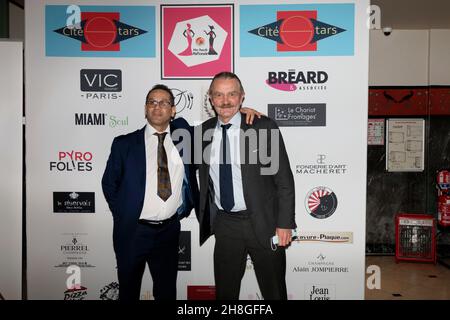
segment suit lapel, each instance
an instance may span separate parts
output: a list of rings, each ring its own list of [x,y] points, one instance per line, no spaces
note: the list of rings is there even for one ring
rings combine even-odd
[[[203,141],[203,138],[202,141],[202,148],[204,159],[206,162],[205,170],[206,172],[206,181],[204,181],[206,186],[208,185],[209,169],[210,169],[211,149],[212,142],[213,136],[212,139],[208,141]],[[213,121],[207,122],[203,127],[202,136],[208,130],[214,130],[217,124],[217,116]]]
[[[246,144],[244,133],[250,128],[250,126],[246,124],[244,115],[241,118],[240,145],[240,150],[241,170],[242,182],[244,193],[244,198],[246,202],[247,203],[248,203],[247,199],[245,199],[245,194],[246,194],[245,190],[247,190],[249,179],[249,167],[247,161],[248,163],[249,156],[247,155],[249,148]]]
[[[145,194],[146,178],[146,161],[145,138],[145,125],[141,130],[137,131],[135,139],[135,143],[131,146],[130,153],[130,160],[132,163],[132,167],[136,173],[136,178],[138,182],[137,188],[141,195],[142,203],[144,199]]]
[[[202,150],[201,160],[202,164],[200,167],[200,191],[201,195],[200,212],[200,244],[203,244],[211,234],[212,223],[216,214],[212,207],[211,208],[213,200],[211,200],[214,190],[212,190],[209,181],[210,159],[211,155],[210,152],[212,140],[206,141],[203,138],[206,131],[209,130],[214,129],[217,123],[217,117],[207,121],[201,125],[201,140]]]

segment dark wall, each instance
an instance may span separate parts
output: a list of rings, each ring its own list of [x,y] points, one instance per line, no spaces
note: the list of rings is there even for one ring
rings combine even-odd
[[[425,170],[419,173],[411,172],[387,172],[385,168],[386,154],[386,146],[368,146],[367,173],[367,208],[366,231],[366,252],[371,253],[395,253],[395,217],[397,213],[410,213],[431,214],[437,218],[437,208],[436,171],[445,168],[450,168],[450,116],[430,116],[428,117],[418,117],[426,120],[425,137]],[[379,116],[375,118],[389,118]]]

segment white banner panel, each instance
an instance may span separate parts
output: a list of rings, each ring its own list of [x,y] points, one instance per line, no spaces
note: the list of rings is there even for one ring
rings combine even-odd
[[[1,72],[0,79],[0,143],[1,157],[0,175],[2,179],[0,185],[0,200],[2,204],[0,230],[0,294],[6,299],[21,299],[22,295],[22,176],[23,136],[22,132],[23,84],[23,42],[0,41],[0,68]]]
[[[364,295],[366,170],[368,63],[368,30],[365,24],[368,1],[318,1],[301,3],[297,1],[270,5],[241,5],[236,20],[240,21],[240,57],[237,61],[236,68],[246,89],[246,104],[257,108],[274,119],[280,127],[284,138],[295,180],[296,192],[296,220],[299,233],[316,235],[315,241],[295,241],[287,251],[287,278],[288,295],[289,299],[362,299]],[[297,37],[289,37],[302,30],[302,24],[306,18],[315,19],[315,32],[309,36],[317,40],[314,45],[305,34],[299,32]],[[292,30],[276,42],[276,48],[267,46],[277,34],[275,28],[261,27],[284,18],[279,30]],[[252,291],[255,275],[249,275],[248,285],[241,288],[241,299],[260,298],[259,292]],[[352,236],[352,241],[330,241],[338,235],[346,236],[349,232]],[[255,30],[259,37],[254,37],[248,30]]]
[[[144,127],[144,102],[147,91],[156,83],[166,83],[175,93],[178,115],[197,125],[213,115],[206,95],[212,75],[223,70],[236,71],[246,91],[245,105],[259,110],[273,118],[282,129],[296,185],[296,218],[300,234],[305,236],[287,250],[287,284],[289,299],[362,299],[364,291],[365,206],[366,174],[368,34],[366,23],[367,1],[284,1],[281,6],[278,1],[230,1],[227,5],[215,0],[206,5],[193,1],[131,1],[82,1],[72,2],[38,0],[26,4],[27,57],[27,91],[28,239],[28,290],[30,299],[112,299],[117,297],[116,265],[112,244],[112,217],[102,193],[100,182],[114,136]],[[178,299],[198,299],[211,297],[214,292],[213,260],[214,237],[199,248],[198,224],[193,213],[182,224],[182,237],[179,250]],[[118,28],[97,34],[95,26],[81,34],[63,27],[76,20],[78,11],[81,21],[94,21],[93,17],[108,17],[133,28],[133,33]],[[259,299],[261,295],[249,259],[241,288],[241,299]],[[147,269],[144,275],[141,299],[153,299],[152,281]],[[189,24],[194,29],[190,41],[179,33]],[[66,281],[70,275],[69,284],[80,283],[79,287],[68,289]],[[78,265],[78,269],[66,271],[68,265]],[[215,25],[215,35],[209,25]]]

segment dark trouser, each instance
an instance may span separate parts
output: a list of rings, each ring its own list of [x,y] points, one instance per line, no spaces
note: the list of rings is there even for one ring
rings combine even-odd
[[[216,241],[214,251],[214,267],[216,291],[216,299],[223,300],[238,300],[241,285],[241,281],[246,268],[247,255],[249,254],[252,260],[257,279],[263,298],[267,300],[287,300],[287,294],[285,278],[286,270],[286,262],[285,249],[279,246],[276,251],[262,247],[256,239],[251,223],[250,218],[231,214],[221,213],[217,215],[214,228]]]
[[[176,300],[176,287],[178,264],[178,251],[180,228],[180,221],[176,219],[163,226],[154,226],[143,224],[138,224],[136,231],[129,247],[129,252],[124,252],[118,259],[119,300],[140,300],[141,284],[146,262],[148,264],[153,281],[153,295],[156,300]]]

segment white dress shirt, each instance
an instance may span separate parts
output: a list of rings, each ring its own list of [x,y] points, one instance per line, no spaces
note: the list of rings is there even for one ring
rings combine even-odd
[[[241,115],[238,111],[229,122],[232,126],[227,131],[227,133],[230,145],[230,155],[232,171],[233,193],[235,204],[231,211],[242,211],[247,209],[243,193],[240,152],[240,135]],[[211,149],[210,169],[209,174],[213,182],[215,194],[215,203],[220,210],[224,210],[223,209],[220,203],[220,178],[219,174],[220,170],[219,163],[220,165],[220,148],[222,137],[222,129],[221,125],[225,124],[218,119],[213,138]]]
[[[141,214],[139,219],[154,220],[164,220],[171,217],[182,203],[182,184],[185,172],[183,162],[176,147],[175,147],[170,135],[170,126],[168,126],[164,132],[168,132],[164,140],[164,147],[166,151],[168,162],[168,169],[170,177],[172,195],[164,202],[157,194],[157,171],[158,167],[157,162],[158,137],[154,133],[158,132],[151,125],[147,123],[144,136],[145,140],[146,166],[146,181],[144,202]]]

